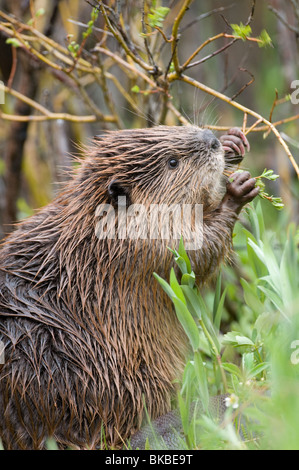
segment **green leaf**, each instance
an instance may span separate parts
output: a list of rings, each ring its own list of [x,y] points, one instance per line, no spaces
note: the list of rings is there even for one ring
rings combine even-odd
[[[191,274],[187,273],[182,276],[181,282],[183,285],[187,285],[191,288],[193,288],[195,284],[195,274],[193,271]]]
[[[245,336],[238,332],[234,331],[233,331],[224,335],[222,342],[223,344],[227,344],[231,345],[235,347],[244,346],[254,346],[254,344],[251,339]]]
[[[230,25],[233,31],[235,37],[240,38],[244,41],[249,37],[251,36],[252,30],[250,25],[244,25],[241,21],[240,25],[234,24],[232,24]]]
[[[242,370],[246,376],[248,371],[255,367],[255,362],[254,355],[251,351],[250,353],[244,353],[242,356]]]
[[[261,44],[259,41],[258,45],[260,48],[269,46],[273,47],[273,44],[271,39],[269,35],[265,29],[264,29],[258,39],[259,39],[263,42]]]
[[[242,377],[242,373],[238,366],[236,364],[230,363],[222,363],[222,365],[223,369],[239,378],[240,380]]]
[[[275,174],[274,175],[274,170],[272,170],[264,169],[263,173],[261,174],[260,178],[264,178],[269,180],[274,181],[279,178],[279,175]]]
[[[201,310],[202,312],[202,304],[200,301],[199,297],[196,293],[191,287],[186,285],[182,285],[181,288],[184,294],[187,304],[189,310],[194,317],[199,319],[200,321],[202,317]]]
[[[258,201],[255,208],[255,211],[257,218],[259,232],[259,236],[258,239],[264,238],[265,234],[265,229],[264,218],[263,214],[261,201]]]
[[[148,14],[149,23],[152,28],[159,27],[161,28],[166,17],[170,10],[170,8],[161,6],[156,8],[151,8],[150,12],[152,13]]]
[[[287,313],[285,311],[284,306],[280,297],[272,290],[263,286],[258,286],[258,287],[261,291],[265,293],[266,297],[268,297],[276,308],[277,308],[286,319],[289,320]]]
[[[192,269],[190,260],[186,252],[184,247],[183,238],[181,237],[179,245],[178,253],[184,260],[186,264],[187,270],[187,271],[190,275],[192,273]]]
[[[248,243],[253,249],[255,253],[259,259],[263,264],[264,266],[268,266],[267,265],[264,252],[262,248],[255,243],[250,239],[248,239]],[[262,245],[263,246],[262,242],[260,242]]]
[[[217,277],[217,279],[215,289],[213,307],[213,318],[215,318],[219,303],[221,295],[221,272],[220,272]]]
[[[135,93],[139,93],[140,91],[140,89],[138,85],[134,85],[131,89],[132,92]]]
[[[149,439],[147,436],[145,444],[145,450],[151,450],[150,441],[149,443]]]
[[[36,11],[35,15],[37,18],[44,15],[45,14],[45,10],[44,8],[40,8]]]
[[[280,279],[280,283],[282,298],[284,305],[287,306],[292,303],[292,302],[295,297],[296,292],[298,288],[296,284],[297,277],[296,276],[296,269],[293,270],[294,266],[293,261],[290,257],[290,251],[289,247],[291,241],[287,240],[283,251],[279,268]]]
[[[167,282],[157,274],[155,273],[153,273],[153,275],[158,282],[159,282],[161,286],[168,296],[172,299],[177,296],[173,290]]]
[[[174,268],[172,268],[170,274],[170,283],[169,283],[171,288],[175,294],[177,298],[181,300],[185,305],[186,303],[186,301],[182,290],[181,287],[178,282],[175,273]]]
[[[57,443],[54,438],[48,438],[46,441],[46,449],[52,451],[50,450],[54,451],[52,450],[56,451],[59,450],[58,447]]]
[[[11,44],[12,46],[17,48],[22,46],[22,45],[18,39],[14,38],[10,38],[6,39],[6,44]]]
[[[208,410],[209,404],[209,394],[207,378],[206,370],[202,360],[201,354],[198,350],[194,354],[194,365],[197,377],[198,378],[199,394],[201,400],[204,408],[204,410]]]
[[[218,332],[220,330],[220,326],[222,317],[224,310],[224,303],[227,291],[227,287],[226,287],[220,299],[217,309],[214,321],[214,325]]]
[[[189,427],[189,408],[186,403],[186,402],[182,396],[180,395],[182,394],[178,394],[178,405],[179,407],[182,424],[182,425],[184,432],[185,435],[188,435]]]
[[[261,363],[257,365],[250,370],[247,375],[248,379],[251,379],[255,377],[270,367],[270,364],[268,363]]]
[[[181,324],[189,339],[189,340],[194,352],[199,348],[200,341],[199,330],[192,316],[187,307],[181,300],[176,297],[172,299],[174,304],[177,316]]]
[[[262,250],[260,250],[259,246],[253,241],[254,237],[245,230],[245,234],[246,232],[248,237],[247,240],[247,246],[248,258],[249,262],[251,265],[257,278],[259,278],[263,276],[268,274],[268,272],[267,268],[265,264],[265,258],[264,258]]]
[[[267,335],[271,333],[272,328],[276,325],[279,319],[279,313],[275,315],[273,312],[265,312],[258,316],[258,317],[254,325],[254,329],[256,330],[258,335],[263,338],[263,335]]]
[[[240,279],[241,284],[243,288],[243,293],[246,304],[248,305],[253,312],[259,315],[263,313],[265,309],[263,304],[259,298],[257,288],[253,285],[249,284],[245,279]]]

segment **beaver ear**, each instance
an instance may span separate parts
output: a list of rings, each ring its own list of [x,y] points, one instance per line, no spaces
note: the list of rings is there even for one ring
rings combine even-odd
[[[122,185],[117,180],[113,180],[109,183],[108,188],[108,195],[110,200],[115,207],[121,206],[125,206],[127,207],[131,204],[129,192],[127,188],[126,188]]]

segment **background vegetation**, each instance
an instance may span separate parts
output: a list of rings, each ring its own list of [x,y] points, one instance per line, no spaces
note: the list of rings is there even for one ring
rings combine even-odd
[[[133,1],[33,0],[12,2],[0,0],[0,77],[6,101],[0,108],[0,239],[13,228],[11,224],[49,202],[68,176],[63,170],[73,166],[72,153],[81,153],[78,144],[87,144],[94,135],[111,128],[143,127],[159,124],[204,125],[219,133],[237,125],[247,133],[251,144],[251,152],[242,165],[258,177],[268,167],[281,176],[277,181],[267,181],[266,191],[283,199],[285,208],[279,212],[266,199],[244,212],[235,230],[235,254],[233,266],[225,267],[214,289],[200,295],[192,283],[192,266],[183,274],[197,307],[193,310],[183,282],[172,278],[173,300],[189,334],[194,355],[187,364],[180,397],[181,410],[187,442],[190,447],[217,448],[299,448],[298,370],[295,341],[299,340],[298,321],[299,262],[298,245],[299,187],[298,183],[299,125],[299,107],[290,101],[291,83],[299,78],[299,0],[246,0],[237,2],[214,0]],[[199,429],[186,415],[186,405],[199,386],[203,397],[228,391],[234,395],[226,422],[219,428],[209,416],[202,420]],[[239,410],[250,423],[242,442],[236,432],[242,424],[239,418]],[[183,304],[176,305],[177,296]]]

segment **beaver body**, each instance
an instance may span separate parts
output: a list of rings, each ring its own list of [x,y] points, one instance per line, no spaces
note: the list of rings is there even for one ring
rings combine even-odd
[[[150,129],[111,132],[96,140],[87,157],[65,189],[54,201],[24,222],[7,239],[0,249],[0,339],[4,345],[4,364],[0,366],[0,437],[5,449],[43,449],[48,437],[53,437],[61,447],[98,448],[104,443],[109,447],[118,447],[141,426],[144,415],[144,403],[151,420],[169,412],[175,392],[174,382],[182,370],[187,349],[187,340],[169,299],[152,277],[153,271],[168,279],[172,256],[167,249],[170,240],[99,239],[97,235],[96,209],[102,204],[116,205],[117,196],[126,196],[127,204],[202,203],[204,208],[202,248],[189,253],[200,286],[209,279],[228,255],[231,247],[231,235],[240,207],[257,195],[249,176],[227,191],[223,175],[225,164],[223,147],[211,132],[195,127],[161,127]]]

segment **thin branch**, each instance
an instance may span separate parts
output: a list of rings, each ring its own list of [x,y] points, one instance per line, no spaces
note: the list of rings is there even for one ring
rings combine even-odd
[[[244,113],[243,123],[242,127],[242,131],[245,135],[247,124],[248,114],[246,113]]]
[[[185,70],[193,59],[197,56],[202,49],[212,42],[218,39],[219,38],[224,37],[224,34],[226,33],[221,33],[217,35],[211,38],[210,38],[200,45],[191,55],[185,63],[181,66],[181,70]]]
[[[181,29],[181,33],[182,33],[186,30],[189,30],[192,26],[198,22],[211,16],[214,14],[222,12],[227,10],[230,9],[236,5],[234,4],[232,4],[225,7],[220,7],[200,15],[193,20]]]
[[[145,9],[146,3],[145,5],[145,0],[143,0],[143,6],[141,23],[142,25],[142,30],[143,34],[144,42],[145,49],[147,53],[148,59],[152,66],[155,68],[157,67],[155,63],[154,59],[149,46],[146,28],[145,21]]]
[[[179,38],[178,34],[179,26],[186,12],[193,0],[185,0],[176,18],[175,19],[172,30],[172,38],[173,36],[172,49],[173,61],[176,72],[178,75],[180,72],[180,68],[178,56],[177,45]]]
[[[298,35],[299,35],[299,28],[291,25],[287,19],[276,9],[273,6],[269,5],[268,4],[268,9],[273,12],[278,19],[291,31]]]
[[[271,123],[276,127],[292,122],[299,120],[299,114],[295,115],[287,118]],[[224,132],[229,130],[232,126],[225,126],[209,125],[205,125],[202,127],[208,128],[215,131]],[[250,132],[266,132],[269,130],[269,126],[265,125],[263,125],[250,130]],[[249,128],[245,127],[245,132],[247,132]]]
[[[275,93],[275,99],[274,101],[270,112],[269,121],[272,122],[272,119],[273,113],[278,101],[278,91],[276,88]]]
[[[250,128],[245,130],[244,134],[247,135],[251,132],[262,122],[263,122],[263,118],[262,117],[258,119]],[[247,113],[246,114],[247,116]]]
[[[254,16],[256,5],[256,0],[252,0],[252,5],[250,14],[248,19],[245,25],[248,26],[252,21]]]
[[[197,66],[203,63],[221,53],[230,47],[237,41],[241,40],[242,39],[226,33],[222,33],[210,39],[209,39],[202,45],[192,54],[191,59],[197,55],[203,48],[204,47],[213,41],[221,37],[228,38],[232,38],[232,41],[227,44],[221,48],[217,50],[203,58],[195,62],[191,63],[189,63],[190,61],[190,57],[181,68],[181,71]],[[246,37],[246,40],[250,42],[262,43],[262,40],[255,38]]]
[[[178,75],[174,72],[172,75],[172,77],[168,76],[172,80],[180,80],[193,86],[203,91],[208,94],[216,97],[221,100],[245,113],[254,117],[264,123],[275,135],[281,145],[284,149],[294,168],[299,179],[299,167],[292,154],[288,146],[281,136],[279,132],[273,124],[254,111],[234,101],[231,101],[231,99],[225,95],[216,91],[217,90],[212,89],[192,78],[185,75]]]
[[[129,70],[135,74],[133,75],[138,75],[144,80],[153,88],[159,91],[164,92],[164,89],[160,87],[157,87],[156,83],[144,73],[143,72],[121,58],[116,54],[107,49],[104,48],[99,46],[95,46],[94,51],[95,51],[103,53],[108,56],[113,58],[116,62],[126,69]]]
[[[154,68],[145,62],[134,53],[132,51],[125,41],[124,40],[121,34],[113,27],[111,22],[107,14],[106,9],[102,1],[100,1],[98,7],[102,13],[103,16],[105,20],[106,24],[110,31],[114,36],[121,46],[126,53],[128,55],[139,65],[145,70],[152,73],[154,72]]]
[[[241,67],[238,69],[242,72],[246,72],[251,76],[251,80],[244,85],[231,99],[233,101],[247,88],[255,81],[255,78],[253,74],[246,69]]]
[[[25,103],[43,115],[41,116],[19,116],[0,113],[0,118],[7,120],[24,122],[29,121],[40,121],[60,119],[75,122],[94,122],[98,121],[111,122],[116,122],[115,116],[107,116],[96,114],[93,116],[75,116],[65,113],[53,113],[35,101],[29,98],[15,90],[11,89],[4,85],[0,81],[0,89]]]
[[[89,123],[96,122],[100,121],[97,116],[93,115],[87,116],[83,116],[71,115],[67,113],[51,113],[47,116],[43,115],[44,116],[32,115],[27,116],[19,115],[12,115],[0,112],[0,119],[8,121],[25,122],[41,122],[55,120],[62,120],[71,122],[82,123]],[[103,120],[108,123],[115,123],[115,118],[111,116],[112,117],[108,116]]]

